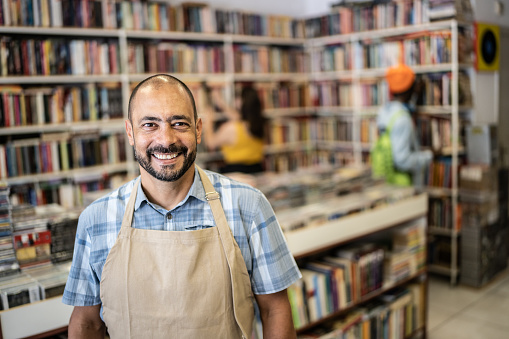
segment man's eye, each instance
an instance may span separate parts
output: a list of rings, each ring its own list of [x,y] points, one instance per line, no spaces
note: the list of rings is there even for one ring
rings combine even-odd
[[[172,125],[176,128],[188,128],[190,125],[188,123],[184,122],[177,122]]]
[[[151,122],[142,124],[142,128],[143,127],[151,128],[156,126],[155,125],[154,123],[149,123]]]

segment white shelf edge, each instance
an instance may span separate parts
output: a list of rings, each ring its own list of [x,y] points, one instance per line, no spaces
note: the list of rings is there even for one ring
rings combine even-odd
[[[426,194],[421,194],[395,203],[341,218],[318,227],[312,227],[284,233],[291,253],[296,257],[302,256],[325,247],[332,246],[341,243],[345,243],[352,240],[390,227],[404,222],[424,216],[427,212],[428,208],[428,198]]]
[[[283,152],[306,150],[310,149],[312,146],[311,142],[305,141],[300,141],[296,142],[289,142],[281,144],[265,145],[264,148],[264,152],[268,155],[275,154]]]
[[[57,27],[15,26],[0,26],[0,34],[32,34],[43,35],[56,36],[60,35],[81,37],[85,36],[104,37],[118,37],[120,30],[116,29],[96,28],[65,27]]]
[[[119,172],[127,172],[130,165],[126,162],[115,164],[109,164],[99,165],[63,171],[27,175],[1,179],[11,185],[18,185],[58,180],[71,179],[81,182],[91,180],[96,180],[106,174],[111,174]]]
[[[74,83],[91,83],[114,82],[121,82],[121,75],[117,74],[90,74],[88,75],[45,75],[23,76],[12,76],[0,77],[0,85],[15,84],[15,85],[26,84],[56,84],[63,83],[61,84]]]
[[[435,273],[450,276],[457,276],[459,273],[459,269],[453,269],[443,265],[432,264],[428,264],[427,266],[430,273]]]
[[[456,20],[442,20],[444,21],[439,21],[419,24],[409,25],[380,29],[369,30],[360,32],[352,32],[343,34],[313,38],[309,38],[310,41],[316,45],[325,45],[329,44],[362,40],[369,39],[377,39],[398,36],[402,36],[423,31],[431,31],[451,29],[452,25]]]
[[[110,131],[121,132],[125,131],[124,118],[116,118],[114,119],[91,121],[81,121],[65,123],[55,124],[31,125],[24,126],[4,127],[0,127],[0,135],[28,134],[33,133],[65,132],[81,131],[92,129],[102,131]]]
[[[62,303],[61,296],[56,297],[2,311],[0,313],[0,318],[2,334],[3,338],[22,338],[31,336],[68,326],[73,307]]]

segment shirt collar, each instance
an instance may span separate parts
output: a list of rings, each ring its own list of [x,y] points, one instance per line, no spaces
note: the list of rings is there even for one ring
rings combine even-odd
[[[205,195],[205,191],[198,171],[195,165],[195,173],[193,183],[188,193],[184,199],[174,208],[176,208],[184,204],[189,198],[189,197],[193,197],[206,203]],[[148,203],[150,202],[146,196],[140,184],[137,188],[133,187],[133,189],[137,189],[137,195],[135,205],[135,211],[141,206],[143,202]]]

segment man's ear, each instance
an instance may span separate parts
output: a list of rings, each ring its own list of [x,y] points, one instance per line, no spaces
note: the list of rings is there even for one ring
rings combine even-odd
[[[200,118],[199,117],[196,123],[196,134],[197,144],[201,144],[202,130],[202,119]]]
[[[131,121],[128,119],[126,119],[125,122],[125,127],[129,142],[130,145],[133,146],[134,146],[134,140],[133,127]]]

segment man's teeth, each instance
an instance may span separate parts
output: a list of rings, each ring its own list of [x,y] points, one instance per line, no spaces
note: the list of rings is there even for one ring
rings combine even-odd
[[[158,159],[163,160],[167,160],[172,159],[178,156],[178,153],[166,154],[162,154],[154,153],[154,156]]]

